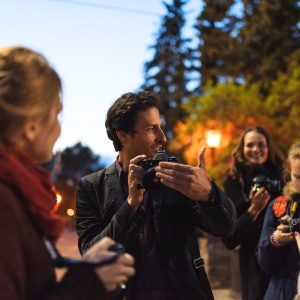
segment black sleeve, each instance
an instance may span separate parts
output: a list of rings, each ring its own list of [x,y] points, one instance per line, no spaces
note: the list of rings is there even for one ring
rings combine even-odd
[[[84,177],[78,181],[76,189],[76,229],[78,236],[78,246],[81,254],[102,238],[102,237],[107,236],[124,245],[127,249],[134,243],[146,220],[145,216],[133,210],[125,199],[119,208],[117,206],[112,195],[110,195],[105,184],[101,182],[101,172]]]
[[[223,242],[226,247],[231,250],[241,244],[244,239],[251,238],[252,234],[257,231],[258,225],[253,220],[252,216],[248,212],[248,208],[250,205],[250,201],[248,200],[246,195],[242,192],[240,184],[238,180],[235,180],[229,177],[227,177],[223,183],[224,191],[227,196],[231,199],[235,206],[238,214],[238,219],[236,228],[235,232],[226,238],[223,239]]]

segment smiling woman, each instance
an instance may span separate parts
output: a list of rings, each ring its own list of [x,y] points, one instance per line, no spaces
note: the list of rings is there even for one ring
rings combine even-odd
[[[233,162],[226,172],[226,178],[223,184],[225,193],[234,203],[237,210],[239,219],[236,231],[230,236],[223,240],[226,247],[231,250],[239,246],[240,268],[241,279],[242,299],[253,299],[261,300],[268,286],[269,278],[258,266],[255,256],[255,250],[258,243],[265,214],[266,208],[270,200],[274,199],[281,191],[282,181],[283,159],[281,155],[275,146],[272,138],[268,132],[263,128],[257,126],[253,126],[246,129],[242,134],[238,144],[233,153]],[[259,178],[266,178],[266,180],[278,183],[278,188],[269,188],[267,184],[253,192],[253,183]]]

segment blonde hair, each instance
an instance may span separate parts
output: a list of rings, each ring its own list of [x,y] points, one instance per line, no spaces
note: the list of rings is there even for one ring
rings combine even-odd
[[[36,52],[24,47],[13,46],[11,47],[0,48],[0,143],[5,144],[10,144],[10,136],[19,130],[25,121],[29,118],[36,118],[42,121],[47,119],[51,110],[57,101],[60,101],[60,95],[62,87],[60,78],[54,69],[48,63],[44,56]]]
[[[290,175],[291,171],[291,161],[295,159],[300,159],[300,143],[295,143],[297,144],[292,145],[289,151],[287,160],[286,160],[284,168],[284,175],[285,181],[290,181],[291,179]]]

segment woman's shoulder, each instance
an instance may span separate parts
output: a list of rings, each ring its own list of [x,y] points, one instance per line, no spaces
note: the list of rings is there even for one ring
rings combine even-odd
[[[289,197],[285,195],[280,195],[270,203],[270,205],[274,214],[274,216],[278,218],[282,216],[286,211],[289,200]]]
[[[3,182],[0,181],[0,196],[2,208],[5,203],[12,203],[12,200],[18,198],[16,193],[13,190],[13,189]]]
[[[22,198],[10,187],[6,184],[0,181],[1,209],[0,215],[1,220],[3,217],[2,213],[6,215],[7,216],[14,216],[18,218],[25,213],[24,212],[22,201]]]

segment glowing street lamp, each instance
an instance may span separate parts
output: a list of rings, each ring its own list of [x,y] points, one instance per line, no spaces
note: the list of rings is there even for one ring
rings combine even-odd
[[[209,130],[207,131],[206,132],[206,141],[209,148],[218,148],[220,145],[221,137],[221,133],[217,130]]]
[[[211,150],[212,158],[213,162],[215,159],[215,151],[218,147],[219,148],[221,140],[221,135],[220,131],[216,130],[207,130],[206,133],[206,142],[208,146]]]

